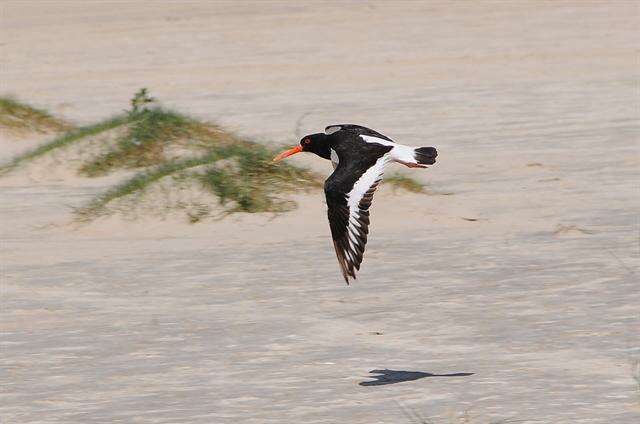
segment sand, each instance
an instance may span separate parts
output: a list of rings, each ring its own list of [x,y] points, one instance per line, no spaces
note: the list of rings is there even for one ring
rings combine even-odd
[[[115,216],[79,228],[69,224],[71,207],[81,205],[113,181],[81,179],[68,172],[17,172],[0,180],[2,290],[2,396],[0,414],[3,423],[409,423],[408,412],[440,423],[485,423],[508,419],[524,423],[639,423],[640,388],[632,373],[640,357],[640,286],[638,282],[639,180],[638,4],[632,1],[451,3],[441,2],[130,2],[4,2],[1,6],[1,89],[83,125],[122,111],[135,90],[147,86],[163,103],[268,143],[296,142],[300,134],[320,131],[325,125],[347,121],[370,126],[407,145],[435,145],[441,153],[436,167],[411,172],[437,194],[401,196],[384,187],[373,202],[371,234],[359,280],[347,287],[341,280],[330,238],[321,191],[296,196],[300,209],[284,215],[240,215],[190,226],[180,217],[131,221]],[[330,166],[318,158],[300,156],[289,159],[329,175]],[[2,135],[0,158],[8,161],[22,141]]]

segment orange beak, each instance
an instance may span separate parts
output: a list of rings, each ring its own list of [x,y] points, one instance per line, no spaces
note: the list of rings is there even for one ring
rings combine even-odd
[[[275,157],[274,157],[272,161],[275,162],[279,161],[287,157],[298,153],[302,151],[302,146],[298,145],[298,146],[292,148],[281,153]]]

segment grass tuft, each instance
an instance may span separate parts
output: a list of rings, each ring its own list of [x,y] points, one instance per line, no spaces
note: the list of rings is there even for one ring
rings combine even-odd
[[[394,174],[384,179],[384,183],[392,185],[394,192],[398,189],[402,189],[410,192],[417,193],[425,193],[425,186],[420,182],[410,177],[398,174]]]
[[[89,137],[117,127],[127,123],[129,118],[123,114],[98,123],[73,129],[46,143],[13,159],[7,164],[0,167],[0,174],[5,173],[27,162],[50,153],[52,151],[71,144],[75,142],[81,141]]]
[[[93,199],[89,204],[74,211],[79,221],[87,221],[110,213],[109,204],[119,199],[146,191],[152,184],[167,176],[179,177],[199,183],[216,195],[226,214],[237,212],[283,212],[295,208],[295,203],[280,198],[279,194],[307,188],[322,186],[317,175],[307,170],[290,165],[276,165],[271,163],[271,159],[276,153],[259,144],[245,144],[228,146],[210,150],[206,155],[188,159],[170,161],[157,167],[141,172]],[[202,207],[196,215],[189,214],[190,222],[199,222],[209,210]],[[191,169],[209,164],[204,171],[200,170],[196,172]]]
[[[125,169],[138,168],[162,164],[166,161],[165,148],[173,143],[187,144],[194,139],[210,138],[212,134],[207,125],[172,111],[157,108],[155,109],[145,109],[139,112],[131,113],[127,116],[128,125],[126,133],[118,139],[115,147],[82,166],[80,172],[91,177],[104,175],[115,169]]]
[[[278,197],[277,193],[296,191],[302,188],[320,187],[322,185],[315,174],[307,170],[288,164],[275,164],[271,161],[276,152],[263,146],[256,144],[252,145],[237,145],[230,148],[221,149],[225,158],[235,159],[223,167],[214,167],[206,171],[202,178],[203,185],[217,195],[221,205],[226,206],[231,203],[231,207],[226,208],[227,212],[284,212],[294,208],[295,204],[283,200]]]
[[[209,156],[179,161],[170,162],[156,168],[138,173],[131,178],[109,189],[105,192],[97,196],[85,206],[75,210],[76,215],[80,221],[89,221],[94,218],[109,214],[108,204],[113,201],[133,194],[142,192],[155,182],[169,175],[175,175],[187,169],[206,164],[215,159]]]
[[[132,108],[125,117],[126,131],[100,155],[83,164],[80,173],[92,177],[107,174],[117,169],[143,168],[130,179],[109,189],[75,212],[79,220],[84,221],[111,213],[110,204],[126,197],[143,193],[153,184],[166,177],[178,178],[196,183],[216,196],[225,213],[242,212],[280,212],[294,209],[296,203],[279,198],[281,194],[308,188],[322,186],[319,177],[310,171],[288,164],[275,164],[271,161],[277,152],[260,144],[240,138],[212,124],[200,121],[175,112],[157,107],[146,107],[154,101],[145,90],[140,90],[131,100]],[[190,222],[198,222],[208,215],[210,208],[206,205],[202,205],[188,213]],[[168,152],[176,148],[189,150],[190,157],[186,159],[173,157]]]
[[[395,193],[399,189],[400,189],[415,193],[430,195],[439,195],[446,196],[453,195],[453,192],[442,191],[433,189],[430,184],[424,184],[417,180],[400,174],[394,174],[384,179],[384,182],[390,184]]]
[[[46,111],[26,104],[8,96],[0,96],[0,128],[17,131],[55,132],[66,131],[71,129],[72,125],[65,121],[55,117]]]

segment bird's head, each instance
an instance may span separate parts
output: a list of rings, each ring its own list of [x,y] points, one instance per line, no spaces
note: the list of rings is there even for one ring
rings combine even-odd
[[[285,151],[274,157],[273,161],[276,162],[281,160],[289,156],[302,152],[310,152],[326,159],[330,159],[330,148],[327,135],[323,133],[318,133],[305,136],[301,139],[299,145]]]

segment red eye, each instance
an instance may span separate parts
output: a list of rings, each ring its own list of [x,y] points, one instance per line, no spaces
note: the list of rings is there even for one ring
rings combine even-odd
[[[305,144],[309,144],[311,141],[308,139],[304,139],[303,142]]]

